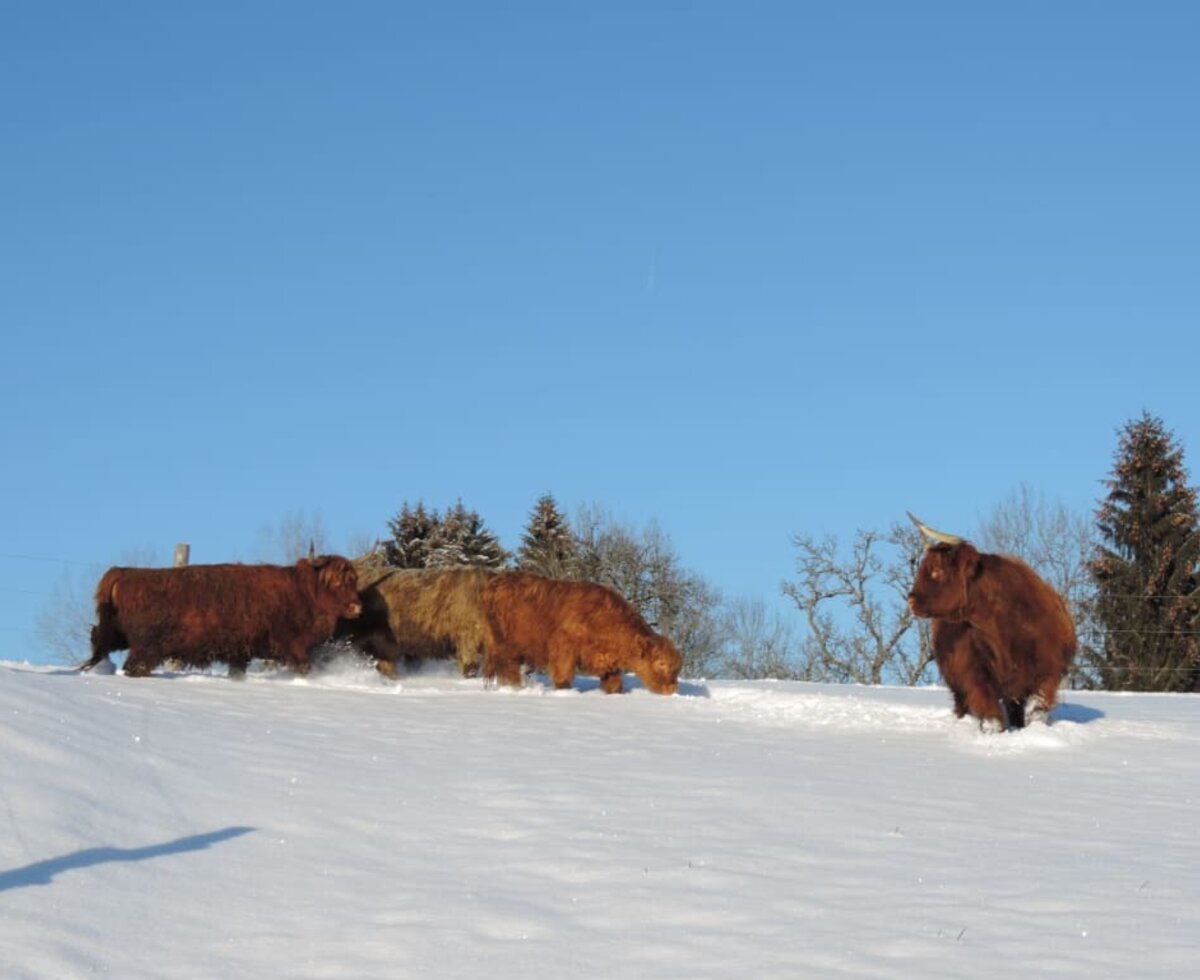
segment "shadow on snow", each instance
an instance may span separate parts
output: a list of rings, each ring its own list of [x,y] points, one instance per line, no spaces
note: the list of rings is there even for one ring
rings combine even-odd
[[[133,862],[205,849],[213,845],[253,832],[256,828],[237,826],[209,833],[190,836],[161,844],[138,848],[94,847],[0,873],[0,891],[29,886],[50,884],[54,877],[61,872],[113,862]]]
[[[706,684],[679,680],[675,696],[699,698],[710,698],[710,692]],[[579,693],[589,693],[601,691],[599,678],[586,675],[576,675],[571,686],[564,690],[573,690]],[[644,684],[633,675],[627,674],[623,676],[625,693],[636,691],[648,691]],[[554,688],[548,675],[538,670],[528,675],[528,680],[553,692]]]
[[[1105,717],[1105,712],[1098,709],[1075,703],[1060,703],[1049,712],[1049,719],[1050,723],[1063,721],[1081,724],[1085,724],[1099,720]]]

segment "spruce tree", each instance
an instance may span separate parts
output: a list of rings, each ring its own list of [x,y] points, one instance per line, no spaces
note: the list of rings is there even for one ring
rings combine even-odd
[[[1091,656],[1102,686],[1107,689],[1166,691],[1196,691],[1200,677],[1200,541],[1196,491],[1188,485],[1182,451],[1161,420],[1146,413],[1123,428],[1107,495],[1096,514],[1100,541],[1090,570],[1096,585],[1095,613],[1104,635]]]
[[[479,514],[466,508],[460,499],[441,520],[432,538],[432,545],[426,561],[427,567],[448,567],[467,565],[489,568],[500,568],[507,562],[509,555],[502,547],[497,537],[487,527]]]
[[[462,565],[471,565],[494,568],[503,566],[509,557],[497,538],[486,526],[478,513],[467,509],[461,500],[443,516],[436,510],[427,510],[421,501],[414,508],[405,503],[399,515],[387,523],[393,537],[382,545],[387,564],[400,568],[441,568]]]
[[[519,569],[552,578],[571,578],[576,576],[579,559],[577,544],[567,519],[559,510],[553,495],[545,494],[538,500],[526,526],[516,558],[516,565]]]
[[[414,569],[426,567],[431,551],[436,544],[436,535],[441,523],[437,512],[427,512],[423,503],[419,501],[414,509],[405,502],[400,513],[387,523],[393,537],[382,545],[387,564],[400,568]]]

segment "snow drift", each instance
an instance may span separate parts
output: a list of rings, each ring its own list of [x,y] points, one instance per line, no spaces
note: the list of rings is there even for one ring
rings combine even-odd
[[[0,821],[0,940],[6,977],[238,978],[817,977],[1185,976],[1193,970],[1200,923],[1200,848],[1194,828],[1200,772],[1200,698],[1068,692],[1051,723],[1001,735],[952,718],[947,691],[762,683],[685,683],[677,696],[606,696],[585,680],[569,691],[493,689],[437,670],[392,684],[353,664],[309,680],[261,672],[240,685],[218,675],[81,676],[46,668],[0,664]]]

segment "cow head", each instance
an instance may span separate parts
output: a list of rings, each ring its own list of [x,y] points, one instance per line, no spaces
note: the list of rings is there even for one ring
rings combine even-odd
[[[927,548],[916,574],[916,578],[908,597],[908,604],[914,615],[923,618],[961,620],[966,618],[969,588],[980,570],[980,554],[969,542],[961,541],[957,544],[937,543]]]
[[[674,694],[678,687],[678,678],[682,665],[682,657],[671,641],[661,635],[646,639],[634,671],[648,689],[655,693],[667,695]]]
[[[327,555],[309,559],[302,559],[298,564],[302,567],[308,564],[316,574],[318,592],[326,595],[337,610],[339,617],[349,619],[358,617],[362,611],[362,604],[357,588],[357,575],[353,564],[342,556]]]

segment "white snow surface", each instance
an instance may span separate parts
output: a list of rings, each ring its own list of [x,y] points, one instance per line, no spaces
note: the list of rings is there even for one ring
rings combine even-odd
[[[239,683],[218,674],[167,674],[137,679],[8,663],[0,665],[0,969],[5,978],[423,978],[1190,977],[1200,948],[1200,697],[1069,692],[1050,720],[1016,733],[987,732],[952,715],[946,690],[849,687],[787,683],[689,682],[670,698],[640,690],[608,697],[586,679],[559,693],[536,681],[516,692],[431,669],[393,684],[352,663],[306,679],[262,671]]]

